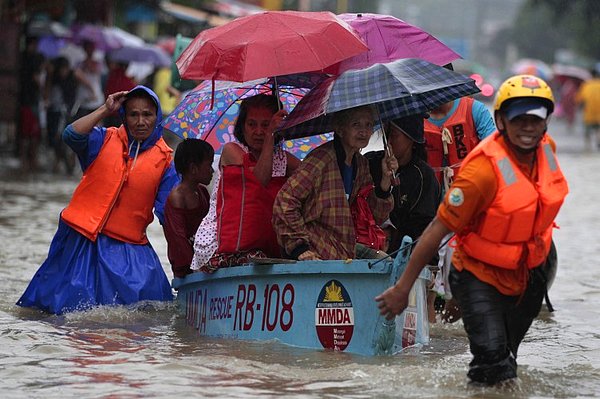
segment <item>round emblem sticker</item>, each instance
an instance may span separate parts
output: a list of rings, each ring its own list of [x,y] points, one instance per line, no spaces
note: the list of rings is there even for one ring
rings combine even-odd
[[[316,306],[315,313],[315,322],[317,334],[320,342],[324,348],[342,351],[348,346],[352,337],[354,325],[354,318],[352,302],[348,293],[343,285],[338,280],[331,280],[325,284],[320,292]]]
[[[464,200],[464,195],[461,189],[459,188],[455,188],[450,191],[450,192],[448,196],[448,201],[450,205],[458,207],[459,206],[463,204]]]

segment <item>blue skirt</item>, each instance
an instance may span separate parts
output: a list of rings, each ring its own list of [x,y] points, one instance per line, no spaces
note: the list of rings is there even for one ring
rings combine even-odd
[[[141,245],[122,242],[100,234],[94,243],[60,220],[58,228],[50,247],[48,257],[35,274],[17,305],[25,307],[34,307],[53,314],[60,314],[71,311],[84,310],[97,305],[125,305],[144,300],[169,301],[174,300],[169,282],[158,257],[150,244]]]

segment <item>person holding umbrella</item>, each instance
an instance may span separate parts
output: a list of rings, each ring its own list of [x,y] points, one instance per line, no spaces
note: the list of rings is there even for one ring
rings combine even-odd
[[[389,244],[386,252],[393,253],[400,248],[404,236],[409,236],[414,242],[418,239],[426,227],[434,218],[441,199],[441,189],[434,172],[427,162],[427,153],[425,147],[423,115],[417,114],[401,118],[397,118],[386,123],[384,133],[388,144],[399,164],[399,168],[396,174],[398,184],[392,188],[392,194],[394,198],[394,208],[390,214],[390,219],[383,224]],[[374,181],[377,185],[382,177],[381,159],[384,155],[384,151],[373,151],[365,154],[369,162],[370,170]],[[434,307],[435,294],[430,292],[428,298],[429,322],[436,322]],[[428,263],[437,265],[437,255]]]
[[[471,381],[491,385],[517,376],[517,351],[533,320],[539,312],[548,287],[547,271],[552,267],[552,232],[555,218],[568,192],[568,185],[555,156],[555,144],[546,131],[549,118],[554,109],[554,98],[550,88],[542,79],[529,75],[517,75],[508,79],[500,86],[495,102],[495,121],[499,129],[468,154],[435,217],[423,233],[410,258],[406,269],[396,284],[375,298],[382,315],[391,320],[406,308],[411,287],[424,266],[436,253],[441,240],[452,231],[456,233],[457,241],[449,277],[452,291],[459,304],[473,357],[467,374]]]
[[[355,202],[364,187],[373,184],[367,161],[358,151],[367,145],[375,120],[382,122],[417,114],[423,114],[445,102],[480,91],[472,79],[423,60],[415,59],[401,59],[386,63],[378,63],[364,69],[344,71],[340,76],[325,79],[307,93],[296,106],[279,129],[284,138],[290,139],[334,131],[334,140],[312,151],[303,162],[299,172],[283,188],[275,202],[274,223],[278,238],[288,255],[299,258],[345,259],[356,255],[356,227],[362,227],[364,223],[353,224],[351,207]],[[368,196],[368,212],[360,212],[364,217],[356,221],[373,218],[375,227],[386,220],[393,206],[393,200],[388,198],[392,172],[398,168],[398,161],[389,153],[382,160],[383,179]],[[365,206],[358,206],[358,210],[365,210]]]
[[[392,189],[392,194],[394,198],[394,208],[390,214],[391,229],[389,237],[389,243],[388,252],[394,252],[400,247],[403,237],[408,234],[415,241],[434,217],[441,198],[440,186],[435,177],[434,171],[427,163],[422,114],[418,114],[391,120],[384,124],[385,128],[383,133],[390,148],[399,165],[396,175],[398,182]],[[370,171],[376,186],[380,182],[383,176],[381,162],[386,150],[367,152],[365,156],[369,161]]]
[[[309,260],[346,259],[359,257],[366,258],[378,257],[377,252],[364,245],[357,245],[356,221],[353,217],[352,209],[359,197],[359,193],[364,187],[373,188],[367,196],[368,207],[375,222],[380,225],[387,219],[394,203],[391,193],[391,178],[399,163],[389,152],[381,159],[382,177],[380,183],[375,187],[369,171],[368,160],[358,152],[367,145],[374,129],[376,113],[374,107],[367,105],[336,112],[333,117],[334,139],[310,152],[293,176],[291,176],[278,193],[273,208],[273,224],[279,243],[289,257],[300,260]]]
[[[233,130],[237,142],[226,143],[221,152],[219,173],[211,196],[209,212],[202,221],[196,233],[194,244],[194,254],[191,269],[210,273],[222,267],[228,267],[247,263],[249,257],[281,257],[280,250],[270,222],[275,196],[285,181],[298,167],[301,161],[274,142],[273,132],[287,114],[281,107],[281,103],[274,95],[260,94],[242,100],[239,113]]]

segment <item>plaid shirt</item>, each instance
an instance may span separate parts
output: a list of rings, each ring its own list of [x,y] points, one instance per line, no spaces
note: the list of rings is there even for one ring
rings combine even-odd
[[[313,150],[303,161],[298,169],[287,181],[277,195],[273,210],[273,224],[279,243],[289,255],[294,253],[296,249],[303,246],[313,250],[322,260],[355,258],[356,235],[349,204],[354,201],[360,189],[366,185],[373,185],[367,159],[359,153],[355,155],[357,168],[351,195],[347,200],[334,146],[335,142],[331,141]],[[374,189],[368,199],[369,204],[376,222],[380,224],[387,219],[394,204],[391,194],[384,199],[377,197]]]

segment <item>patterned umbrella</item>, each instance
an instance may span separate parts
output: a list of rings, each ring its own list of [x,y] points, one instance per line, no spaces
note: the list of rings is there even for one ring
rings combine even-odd
[[[553,72],[551,67],[543,61],[535,59],[524,58],[517,61],[511,68],[511,72],[515,74],[524,74],[533,75],[541,78],[547,81],[551,80],[553,76]]]
[[[376,105],[381,121],[400,117],[428,112],[439,105],[464,96],[476,93],[480,91],[473,79],[458,73],[420,59],[400,59],[389,63],[377,64],[362,70],[350,70],[343,73],[338,78],[332,77],[320,83],[303,98],[286,119],[284,124],[280,127],[280,133],[286,140],[333,131],[332,116],[334,112],[370,104]]]
[[[242,100],[258,94],[273,94],[275,80],[266,78],[244,83],[219,81],[215,82],[214,95],[211,80],[206,80],[189,93],[163,122],[165,128],[182,138],[201,138],[209,142],[215,149],[216,153],[220,153],[223,145],[228,142],[235,141],[233,133],[234,126]],[[290,112],[308,90],[306,87],[312,87],[323,77],[315,75],[300,75],[292,80],[281,77],[276,90],[285,109]],[[304,139],[284,142],[283,147],[302,159],[311,150],[329,139],[330,135],[321,135]]]

